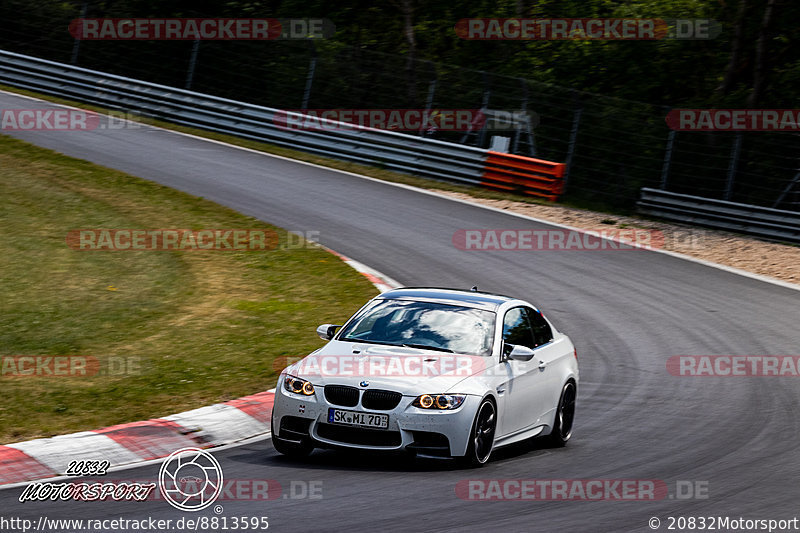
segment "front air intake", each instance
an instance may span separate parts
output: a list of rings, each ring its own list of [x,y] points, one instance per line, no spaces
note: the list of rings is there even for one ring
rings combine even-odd
[[[359,391],[357,388],[353,387],[337,385],[328,385],[324,387],[325,399],[330,403],[336,405],[348,407],[353,407],[358,405],[359,395]]]
[[[369,390],[364,392],[362,399],[362,406],[367,409],[378,410],[390,410],[395,408],[400,402],[402,398],[402,394],[398,392],[383,390]]]

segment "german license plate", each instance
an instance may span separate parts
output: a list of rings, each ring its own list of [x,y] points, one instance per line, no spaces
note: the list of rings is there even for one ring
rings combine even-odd
[[[379,414],[359,412],[329,408],[328,415],[328,423],[339,424],[378,429],[386,429],[388,426],[389,416],[384,414]]]

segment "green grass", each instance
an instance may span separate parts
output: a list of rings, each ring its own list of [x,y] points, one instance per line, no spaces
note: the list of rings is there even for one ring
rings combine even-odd
[[[304,355],[322,344],[313,331],[322,322],[340,323],[377,291],[367,280],[331,254],[317,247],[246,252],[153,251],[83,252],[68,248],[64,238],[71,228],[266,228],[279,232],[281,245],[287,241],[285,232],[211,202],[162,186],[0,135],[0,222],[4,231],[0,246],[0,356],[77,355],[93,357],[102,362],[126,360],[137,365],[125,374],[72,377],[40,377],[0,375],[0,442],[4,443],[95,428],[169,414],[266,390],[275,385],[275,357]]]

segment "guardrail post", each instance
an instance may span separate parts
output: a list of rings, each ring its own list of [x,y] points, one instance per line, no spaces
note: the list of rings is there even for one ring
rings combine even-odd
[[[661,190],[666,190],[667,188],[668,177],[671,163],[676,131],[672,129],[670,129],[667,139],[664,159],[662,167],[660,187]]]
[[[583,109],[582,105],[579,105],[574,112],[572,125],[568,147],[568,150],[565,163],[566,163],[566,168],[564,174],[563,192],[566,192],[570,173],[572,166],[572,162],[575,151],[577,136],[580,124]]]
[[[742,138],[741,133],[736,133],[732,147],[731,156],[729,163],[726,184],[723,198],[726,200],[730,200],[733,193],[733,187],[741,149]]]
[[[317,63],[317,51],[313,39],[311,42],[312,52],[312,56],[310,60],[309,66],[301,107],[302,110],[306,110],[309,104],[311,91]]]
[[[70,63],[74,65],[78,63],[77,62],[81,40],[78,38],[76,38],[73,47]],[[85,20],[86,16],[88,7],[88,2],[84,2],[81,9],[80,18]]]
[[[193,81],[196,65],[199,49],[200,43],[200,39],[195,39],[193,43],[189,65],[184,89],[190,89]]]

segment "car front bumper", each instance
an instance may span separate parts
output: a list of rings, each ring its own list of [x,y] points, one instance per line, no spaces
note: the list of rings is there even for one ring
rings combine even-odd
[[[306,396],[286,391],[280,382],[275,395],[272,419],[272,431],[279,439],[294,442],[311,440],[315,447],[331,447],[391,451],[404,450],[413,451],[419,455],[436,457],[465,455],[474,418],[481,398],[474,395],[467,395],[461,407],[451,410],[425,410],[411,405],[415,397],[403,396],[398,405],[392,410],[367,409],[359,405],[352,407],[331,404],[325,398],[324,387],[317,387],[313,396]],[[387,429],[369,429],[328,422],[328,413],[331,408],[363,413],[388,415],[389,420]]]

